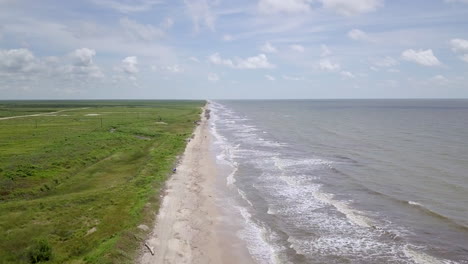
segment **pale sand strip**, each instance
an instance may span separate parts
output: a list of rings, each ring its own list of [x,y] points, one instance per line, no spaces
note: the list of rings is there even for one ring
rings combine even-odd
[[[162,202],[152,233],[146,243],[155,250],[153,256],[148,249],[144,247],[139,262],[143,264],[156,263],[168,263],[172,264],[195,263],[205,264],[216,263],[244,263],[245,256],[234,256],[230,249],[231,242],[227,236],[221,236],[219,231],[220,215],[215,203],[216,187],[216,171],[215,162],[210,152],[210,138],[209,123],[202,113],[202,121],[195,131],[195,136],[188,144],[177,171],[166,183],[167,193]]]

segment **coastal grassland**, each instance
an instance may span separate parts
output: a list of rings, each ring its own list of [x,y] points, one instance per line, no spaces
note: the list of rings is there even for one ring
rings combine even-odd
[[[34,101],[0,102],[0,107],[3,117],[8,116],[63,111],[55,114],[0,120],[0,263],[33,263],[44,260],[48,263],[133,263],[135,251],[141,244],[146,232],[136,227],[143,223],[150,224],[158,205],[158,193],[176,161],[177,155],[182,153],[201,112],[204,101]]]

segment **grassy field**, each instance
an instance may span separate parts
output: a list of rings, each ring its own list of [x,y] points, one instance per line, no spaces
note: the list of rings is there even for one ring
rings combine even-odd
[[[158,205],[158,192],[169,174],[177,156],[183,152],[186,139],[190,137],[204,101],[34,101],[10,102],[0,101],[0,117],[37,114],[60,111],[55,114],[0,120],[0,263],[38,263],[46,259],[45,263],[132,263],[137,249],[141,244],[146,233],[138,225],[151,222]]]

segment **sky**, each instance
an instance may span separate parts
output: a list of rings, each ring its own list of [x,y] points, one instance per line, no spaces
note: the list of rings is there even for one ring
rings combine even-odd
[[[0,99],[308,99],[351,98],[468,98],[468,0],[131,0],[89,0],[71,1],[49,0],[0,0]]]

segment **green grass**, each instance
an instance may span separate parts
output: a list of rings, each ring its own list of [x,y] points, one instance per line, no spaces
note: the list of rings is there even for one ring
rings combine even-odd
[[[177,156],[183,152],[186,140],[191,134],[204,102],[200,101],[36,101],[0,102],[1,115],[6,116],[67,110],[54,116],[25,117],[0,121],[0,263],[32,263],[34,259],[50,259],[45,263],[133,263],[136,250],[141,244],[146,233],[136,227],[142,223],[150,224],[158,207],[158,192],[169,174]]]

